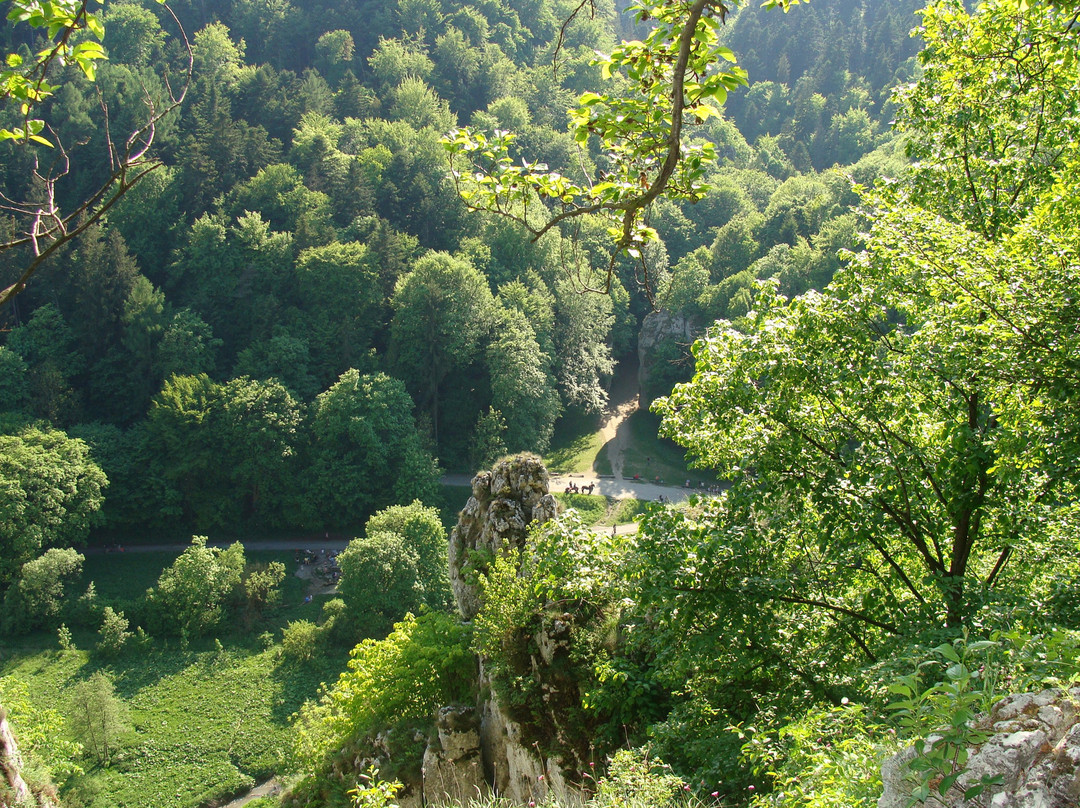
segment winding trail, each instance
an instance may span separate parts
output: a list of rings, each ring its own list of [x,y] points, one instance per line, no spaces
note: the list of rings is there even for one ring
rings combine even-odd
[[[282,786],[275,777],[256,786],[247,792],[233,800],[223,806],[223,808],[240,808],[249,802],[264,796],[277,796],[282,790]]]
[[[604,422],[600,431],[605,443],[614,478],[618,480],[623,477],[623,454],[629,440],[629,426],[626,422],[640,407],[636,365],[633,369],[616,373]]]

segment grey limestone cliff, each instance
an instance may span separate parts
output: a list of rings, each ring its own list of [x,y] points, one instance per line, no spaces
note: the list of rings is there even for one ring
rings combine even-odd
[[[933,796],[925,805],[941,808],[964,808],[978,806],[985,808],[1076,808],[1080,803],[1080,687],[1069,691],[1047,690],[1037,694],[1012,695],[999,701],[989,713],[976,721],[977,728],[990,734],[985,742],[970,749],[966,770],[941,800]],[[911,783],[907,776],[907,765],[915,755],[910,746],[885,762],[882,768],[884,792],[878,803],[879,808],[906,808],[910,803]],[[965,800],[964,789],[985,776],[1000,778],[1000,782],[990,787],[974,800]]]

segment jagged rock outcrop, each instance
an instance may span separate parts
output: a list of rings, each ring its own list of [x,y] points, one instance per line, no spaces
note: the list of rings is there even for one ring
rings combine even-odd
[[[487,776],[497,792],[518,805],[523,805],[532,802],[541,803],[550,793],[560,804],[572,804],[573,787],[566,781],[564,761],[559,758],[542,758],[533,742],[523,730],[522,726],[510,718],[494,692],[482,704],[481,740]]]
[[[582,771],[585,764],[565,720],[568,707],[579,706],[581,697],[570,659],[570,614],[560,611],[550,619],[539,619],[536,626],[521,629],[521,673],[535,681],[539,698],[518,720],[502,703],[481,659],[475,691],[480,697],[476,704],[443,706],[434,718],[434,726],[404,725],[386,729],[357,750],[340,756],[334,772],[343,780],[373,765],[404,784],[396,799],[401,808],[419,808],[423,805],[466,804],[494,793],[517,805],[540,802],[550,795],[567,803],[574,798],[573,773]],[[460,614],[468,621],[478,616],[481,607],[479,577],[499,555],[525,548],[531,525],[554,518],[559,505],[548,489],[548,472],[538,457],[521,454],[473,477],[472,494],[450,536],[448,555],[450,580]],[[423,749],[422,758],[414,751],[418,743]],[[406,758],[421,764],[401,763]]]
[[[424,799],[425,804],[449,803],[467,805],[471,800],[484,798],[489,792],[482,761],[480,739],[480,721],[475,707],[456,705],[442,708],[436,718],[436,736],[425,750],[422,766]]]
[[[16,805],[24,803],[30,795],[29,789],[21,775],[22,761],[17,744],[7,719],[5,711],[0,706],[0,769],[6,789],[11,791],[11,805]],[[0,792],[0,806],[7,808],[7,803],[4,792]]]
[[[451,534],[449,546],[449,573],[458,608],[464,618],[472,619],[480,612],[480,600],[477,577],[497,554],[524,547],[530,525],[553,518],[557,511],[557,502],[548,490],[548,472],[538,457],[522,455],[497,464],[490,472],[481,472],[472,480],[472,494]],[[541,799],[550,791],[561,797],[568,796],[569,790],[560,760],[542,757],[535,742],[500,704],[481,665],[479,690],[484,696],[477,709],[479,724],[477,753],[485,780],[498,794],[521,804]],[[543,636],[536,639],[537,651],[535,665],[551,664],[550,655],[556,653],[557,639]],[[472,740],[472,729],[466,730],[462,738],[444,737],[441,728],[439,745],[464,749]],[[471,774],[458,765],[452,777],[465,782]],[[474,760],[465,752],[460,757],[472,769]]]
[[[538,457],[521,455],[498,464],[492,470],[478,473],[472,481],[472,494],[451,533],[449,544],[449,575],[458,608],[463,617],[470,620],[479,612],[480,604],[476,576],[497,553],[523,548],[530,523],[541,522],[556,516],[557,503],[548,490],[548,472]]]
[[[963,789],[987,776],[1001,775],[1002,782],[987,789],[979,798],[978,805],[988,808],[1076,808],[1080,803],[1080,687],[1069,691],[1047,690],[1040,693],[1009,696],[996,704],[988,715],[977,720],[977,728],[991,734],[984,744],[972,748],[965,772],[941,801],[928,800],[927,805],[962,808],[976,803],[964,801]],[[914,757],[914,749],[909,747],[888,760],[882,767],[884,791],[878,803],[879,808],[906,808],[910,801],[911,783],[906,779],[907,765]]]
[[[692,343],[699,332],[692,319],[681,313],[662,309],[647,314],[643,319],[638,336],[638,353],[639,365],[638,376],[639,390],[644,391],[649,389],[648,382],[657,360],[657,348],[661,343],[673,341],[685,344]],[[643,406],[647,406],[649,402],[643,401]]]

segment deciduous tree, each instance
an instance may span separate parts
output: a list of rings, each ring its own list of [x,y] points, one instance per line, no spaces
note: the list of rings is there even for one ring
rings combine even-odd
[[[84,541],[92,525],[98,521],[107,479],[90,457],[86,444],[57,430],[27,427],[13,435],[0,435],[0,586],[7,587],[16,577],[21,567],[48,547],[64,547]]]
[[[227,599],[240,583],[244,565],[243,546],[238,541],[225,550],[207,546],[206,536],[193,536],[190,545],[160,576],[156,587],[148,591],[147,597],[158,618],[168,629],[191,636],[200,636],[220,622],[223,617]]]
[[[99,671],[75,685],[71,696],[68,721],[72,732],[88,753],[92,755],[98,764],[108,767],[117,748],[120,737],[128,729],[126,705],[116,697],[113,683],[104,672]]]
[[[68,586],[76,581],[81,574],[84,556],[72,548],[50,548],[41,556],[23,564],[17,582],[9,588],[4,601],[3,628],[16,634],[39,627],[54,628],[62,610]]]
[[[423,603],[433,608],[443,608],[450,603],[450,590],[447,568],[447,535],[437,508],[426,506],[418,499],[406,505],[393,505],[383,509],[372,516],[365,525],[365,533],[370,536],[379,533],[388,533],[402,537],[406,547],[416,554],[417,578]]]
[[[411,272],[400,279],[393,297],[394,316],[391,325],[391,348],[395,363],[419,407],[430,412],[437,443],[439,436],[441,386],[451,372],[463,369],[473,362],[478,347],[490,328],[493,298],[485,278],[467,262],[443,253],[431,253],[415,263]]]
[[[333,387],[316,398],[312,419],[311,469],[306,484],[309,521],[322,525],[355,525],[379,508],[397,502],[431,498],[437,485],[437,470],[431,457],[420,444],[412,414],[412,402],[401,382],[384,374],[362,375],[357,370],[348,370]]]
[[[162,100],[147,92],[145,115],[128,130],[123,141],[114,138],[107,127],[103,142],[108,159],[104,177],[71,206],[63,207],[57,188],[71,171],[71,158],[63,142],[50,143],[45,121],[37,117],[44,103],[55,94],[58,85],[53,84],[62,67],[71,63],[93,82],[98,63],[107,57],[101,43],[106,32],[100,18],[90,10],[88,0],[63,0],[42,5],[24,0],[13,0],[8,20],[42,30],[47,45],[28,60],[19,52],[6,54],[0,77],[0,104],[13,111],[18,124],[0,130],[0,139],[24,149],[56,148],[59,159],[42,160],[36,151],[30,156],[31,174],[25,187],[34,189],[22,195],[3,195],[0,206],[23,230],[0,240],[0,253],[23,249],[28,253],[5,288],[0,289],[0,307],[12,300],[41,266],[65,244],[95,224],[130,189],[160,164],[150,155],[159,122],[183,103],[187,88],[186,78],[175,92],[168,86]]]

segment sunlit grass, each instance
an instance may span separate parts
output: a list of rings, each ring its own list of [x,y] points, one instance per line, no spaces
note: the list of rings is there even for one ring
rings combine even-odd
[[[688,478],[695,489],[702,483],[706,486],[716,483],[716,477],[705,469],[688,469],[685,457],[685,450],[671,441],[658,437],[659,419],[651,413],[638,410],[628,418],[623,428],[630,430],[623,457],[623,478],[632,478],[637,474],[644,481],[655,481],[658,477],[667,485],[682,485]]]
[[[74,685],[101,669],[115,682],[116,694],[129,710],[130,731],[120,739],[120,747],[109,769],[83,760],[84,773],[69,784],[71,802],[92,808],[115,806],[119,808],[189,808],[228,798],[287,767],[293,738],[289,718],[304,701],[316,695],[321,682],[333,679],[344,665],[345,651],[340,648],[305,666],[281,660],[277,648],[258,650],[225,641],[220,648],[205,640],[183,650],[176,638],[149,641],[148,645],[104,662],[86,651],[15,653],[0,666],[0,676],[10,676],[25,684],[32,698],[66,712],[66,700]]]
[[[570,410],[557,422],[551,448],[543,459],[549,471],[555,473],[593,473],[595,460],[605,445],[600,430],[600,417],[595,414],[586,414],[576,410]]]

